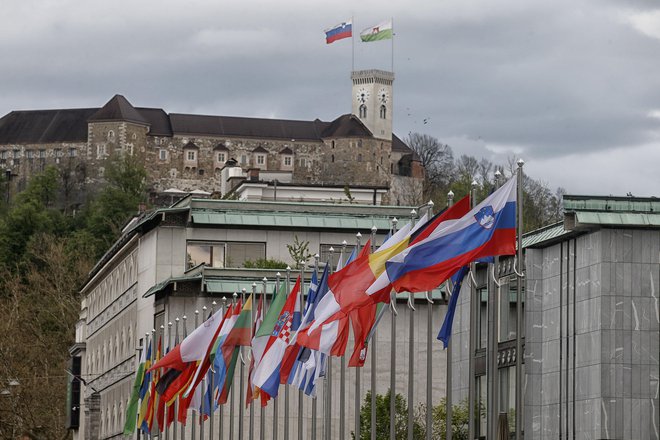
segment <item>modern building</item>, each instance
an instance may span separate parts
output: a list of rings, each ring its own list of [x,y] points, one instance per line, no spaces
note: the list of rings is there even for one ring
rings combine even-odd
[[[522,238],[525,254],[524,311],[523,405],[516,404],[516,299],[518,278],[514,271],[517,266],[513,259],[500,259],[494,271],[499,287],[488,293],[490,274],[484,265],[477,273],[474,288],[469,281],[464,283],[454,324],[451,391],[454,404],[467,400],[472,386],[478,403],[474,421],[474,438],[486,438],[491,421],[497,423],[502,413],[507,414],[511,433],[516,432],[515,415],[522,410],[523,437],[534,439],[660,439],[659,365],[660,311],[658,288],[660,277],[660,200],[652,198],[563,196],[564,221],[527,234]],[[497,346],[494,354],[497,373],[489,378],[488,333],[488,297],[495,294]],[[470,306],[475,307],[476,322],[470,326]],[[474,329],[474,349],[470,351],[470,329]],[[470,357],[473,362],[473,372],[470,376]],[[493,378],[494,388],[488,385]]]
[[[29,178],[49,165],[57,165],[65,179],[63,203],[79,203],[102,182],[108,161],[119,154],[134,155],[148,170],[150,195],[155,198],[171,189],[187,192],[204,191],[223,197],[249,175],[249,170],[260,170],[260,181],[267,183],[343,186],[348,185],[384,189],[383,202],[387,204],[417,204],[421,193],[424,172],[418,158],[392,130],[394,73],[377,70],[352,72],[352,113],[341,115],[332,121],[268,119],[171,113],[159,108],[135,107],[124,96],[116,95],[100,108],[13,111],[0,119],[0,165],[15,191],[24,187]],[[232,165],[231,173],[225,167]]]
[[[248,263],[263,259],[277,260],[296,267],[286,246],[305,242],[309,255],[318,254],[321,267],[325,261],[335,265],[341,251],[346,257],[356,242],[356,233],[361,232],[363,245],[376,226],[375,242],[380,244],[396,216],[402,226],[412,208],[344,203],[298,203],[197,199],[189,196],[172,206],[146,214],[127,225],[122,236],[92,270],[81,289],[82,299],[80,318],[76,330],[76,343],[71,350],[75,371],[85,382],[74,379],[72,389],[79,390],[79,401],[72,395],[71,405],[76,409],[70,422],[76,439],[120,438],[140,350],[145,348],[146,335],[156,340],[162,337],[172,343],[201,322],[205,307],[207,313],[244,289],[250,294],[254,283],[256,292],[270,298],[279,270],[283,281],[287,272],[282,269],[255,269]],[[406,297],[400,300],[396,319],[398,331],[393,351],[391,343],[391,312],[382,319],[375,339],[377,393],[384,394],[389,389],[391,353],[396,353],[396,391],[406,397],[409,389],[408,362],[421,366],[413,378],[414,402],[424,403],[428,381],[426,375],[428,302],[420,294],[414,313],[406,304]],[[363,369],[345,369],[345,399],[341,400],[341,364],[337,358],[331,362],[330,392],[323,385],[319,391],[316,429],[319,436],[324,428],[323,410],[327,397],[331,393],[331,428],[334,439],[339,437],[341,407],[345,412],[345,439],[355,430],[356,373],[362,376],[357,399],[360,406],[370,386],[371,354]],[[312,399],[305,396],[303,405],[299,407],[297,392],[291,391],[289,438],[297,437],[297,416],[302,410],[304,438],[310,438],[313,427]],[[215,439],[222,419],[226,437],[232,418],[238,430],[240,383],[247,373],[246,367],[237,372],[234,381],[235,401],[215,414]],[[446,309],[446,300],[438,290],[434,295],[434,338]],[[445,393],[445,378],[440,369],[430,379],[436,405]],[[446,365],[446,357],[439,343],[434,340],[432,356],[433,365]],[[284,438],[285,399],[283,390],[279,403],[279,438]],[[265,412],[266,438],[273,438],[273,404]],[[309,258],[303,272],[308,285],[315,259]],[[188,422],[184,434],[190,439],[194,428],[199,436],[201,426]],[[409,344],[408,330],[412,318],[415,343]],[[258,433],[261,415],[257,408],[255,418]],[[203,429],[209,439],[210,422],[206,421]],[[243,421],[246,428],[250,419],[246,410]],[[292,282],[299,271],[295,268],[291,274]]]

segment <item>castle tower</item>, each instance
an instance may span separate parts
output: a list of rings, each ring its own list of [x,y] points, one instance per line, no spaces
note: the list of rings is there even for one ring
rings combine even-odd
[[[394,73],[375,69],[367,70],[353,71],[351,75],[352,83],[352,113],[360,119],[372,133],[374,137],[391,141],[392,137],[392,125],[393,103],[392,88],[394,77]]]

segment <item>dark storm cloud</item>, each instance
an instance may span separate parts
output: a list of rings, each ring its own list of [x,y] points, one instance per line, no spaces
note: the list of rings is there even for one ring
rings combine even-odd
[[[122,93],[136,106],[162,107],[171,112],[179,112],[327,120],[350,111],[351,44],[347,40],[325,46],[322,29],[355,15],[354,32],[394,16],[395,130],[402,137],[415,130],[454,144],[457,156],[465,152],[498,160],[515,152],[530,158],[542,172],[544,164],[568,158],[577,163],[596,154],[616,156],[620,151],[653,151],[648,146],[658,142],[658,119],[648,115],[660,107],[660,15],[654,16],[655,1],[637,0],[626,2],[607,0],[539,2],[504,0],[497,2],[426,1],[387,3],[372,1],[323,4],[301,1],[232,3],[199,0],[188,2],[151,1],[85,2],[74,1],[16,0],[4,5],[0,23],[0,113],[23,108],[84,107],[100,106],[117,93]],[[365,44],[355,43],[355,68],[391,68],[390,42]],[[552,174],[544,177],[554,184]]]

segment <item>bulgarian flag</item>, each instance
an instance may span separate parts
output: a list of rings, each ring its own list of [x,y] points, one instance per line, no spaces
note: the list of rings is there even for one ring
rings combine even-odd
[[[392,19],[388,21],[382,22],[374,26],[364,29],[360,34],[361,41],[366,42],[370,42],[388,39],[393,39],[392,23]]]
[[[145,348],[142,352],[136,374],[129,403],[127,407],[124,431],[124,435],[131,435],[135,432],[136,426],[138,406],[139,397],[144,378],[144,372],[147,359],[147,351]]]

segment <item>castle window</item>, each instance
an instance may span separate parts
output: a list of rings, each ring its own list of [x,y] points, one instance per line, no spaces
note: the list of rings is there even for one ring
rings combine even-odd
[[[333,155],[331,155],[331,162],[334,163],[335,161],[335,156]]]
[[[386,114],[387,112],[386,107],[385,105],[381,105],[380,108],[380,118],[382,119],[386,119]]]
[[[166,160],[167,158],[167,150],[165,149],[160,149],[159,152],[159,159],[162,160]]]
[[[357,142],[357,145],[360,149],[362,146],[362,141],[360,138]]]
[[[1,151],[0,154],[0,159],[5,160],[7,159],[7,151]]]
[[[108,141],[114,141],[115,135],[115,134],[113,130],[109,130],[111,131],[108,131],[107,138]]]
[[[135,140],[137,139],[137,136],[134,132],[132,135],[132,139]]]
[[[287,166],[291,166],[292,164],[292,158],[291,156],[288,156],[284,157],[284,165]]]
[[[199,175],[202,176],[204,175],[204,169],[199,169],[198,172]]]
[[[187,151],[187,155],[186,157],[188,161],[195,161],[196,159],[196,152],[194,151]]]
[[[226,157],[224,152],[220,153],[218,153],[217,157],[217,161],[223,163],[226,161]]]
[[[77,150],[74,148],[70,148],[69,151],[69,157],[76,157],[77,155]]]
[[[358,162],[362,162],[362,154],[358,154],[357,160]]]
[[[20,150],[13,150],[13,159],[19,159],[20,157]]]
[[[97,159],[103,158],[106,154],[106,149],[105,145],[97,145]]]
[[[29,159],[33,159],[34,155],[34,152],[31,150],[26,150],[26,157]]]
[[[134,151],[134,148],[132,144],[128,144],[126,147],[128,154],[132,156]]]
[[[256,158],[256,163],[259,165],[263,165],[265,162],[265,156],[263,155],[257,155]]]
[[[359,108],[359,117],[362,118],[366,118],[367,116],[367,109],[366,105],[362,104]]]
[[[58,148],[59,149],[55,149],[55,156],[58,158],[63,157],[63,152],[62,150]]]
[[[43,159],[47,158],[46,157],[46,150],[42,149],[43,150],[39,150],[39,157]]]
[[[241,159],[240,162],[242,165],[247,163],[247,160],[246,155],[241,155]]]
[[[335,142],[336,141],[332,140],[331,145],[332,149],[336,148],[335,147]]]

